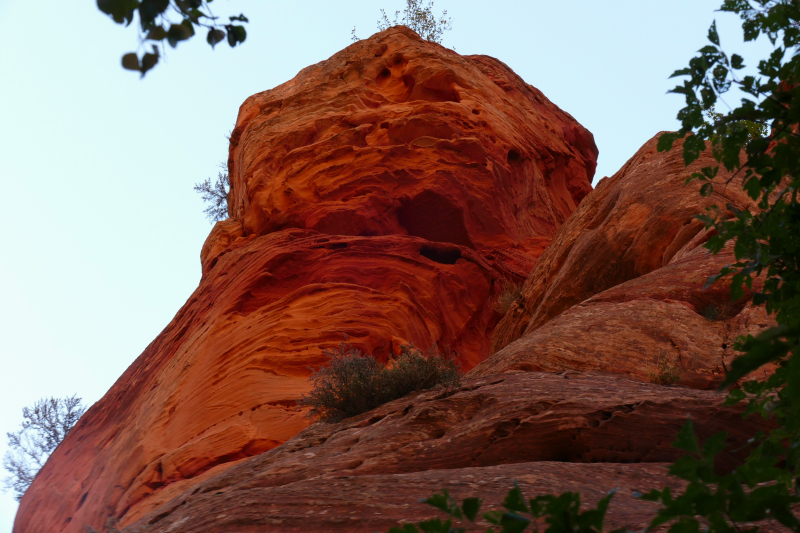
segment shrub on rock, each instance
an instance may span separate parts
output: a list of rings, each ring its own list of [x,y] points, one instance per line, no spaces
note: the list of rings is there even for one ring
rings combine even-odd
[[[385,367],[369,355],[365,354],[345,341],[333,350],[327,350],[323,353],[330,358],[329,363],[314,371],[310,379],[314,385],[309,395],[303,395],[300,404],[311,408],[310,414],[326,422],[336,422],[371,410],[385,403],[402,397],[412,392],[441,386],[450,387],[460,385],[460,373],[455,360],[448,356],[440,354],[435,348],[424,353],[412,345],[401,347],[401,353]]]

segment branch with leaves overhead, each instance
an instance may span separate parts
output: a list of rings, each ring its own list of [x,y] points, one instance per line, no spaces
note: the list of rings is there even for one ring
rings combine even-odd
[[[97,0],[97,7],[104,13],[108,15],[117,23],[129,26],[138,15],[139,23],[139,46],[136,52],[127,53],[122,58],[122,65],[125,69],[139,72],[142,77],[159,62],[162,53],[159,49],[160,44],[163,52],[165,41],[173,48],[177,47],[178,43],[193,38],[197,30],[207,29],[206,41],[213,48],[225,39],[232,48],[245,41],[247,34],[245,28],[234,22],[249,22],[243,14],[228,17],[229,22],[219,22],[219,17],[213,15],[210,5],[214,0]],[[145,51],[149,43],[151,51]]]

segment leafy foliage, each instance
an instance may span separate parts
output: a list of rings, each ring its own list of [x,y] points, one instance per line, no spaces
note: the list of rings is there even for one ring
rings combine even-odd
[[[394,20],[389,19],[384,9],[381,9],[381,18],[377,23],[378,30],[382,31],[396,25],[403,25],[411,29],[424,39],[441,44],[444,32],[452,29],[452,19],[447,17],[447,10],[444,10],[438,20],[433,11],[434,0],[429,0],[426,6],[422,0],[406,0],[406,8],[402,11],[395,11]],[[356,36],[356,28],[354,27],[351,33],[351,41],[361,40]]]
[[[547,533],[602,533],[605,515],[614,492],[601,499],[595,508],[581,512],[580,494],[571,492],[566,492],[560,495],[543,495],[529,500],[525,499],[516,480],[513,487],[507,494],[502,506],[504,510],[490,510],[483,513],[482,518],[490,524],[490,528],[479,530],[489,533],[493,532],[516,533],[528,530],[537,533],[541,530]],[[440,510],[450,517],[443,521],[438,518],[392,528],[389,533],[443,533],[464,532],[475,529],[483,500],[475,497],[465,499],[460,506],[448,493],[446,489],[440,493],[435,493],[423,502]],[[462,527],[454,527],[454,519],[461,523]]]
[[[81,398],[73,397],[42,399],[34,403],[33,407],[24,407],[21,428],[16,432],[7,433],[9,450],[3,458],[3,467],[11,474],[4,479],[5,490],[14,490],[16,501],[20,500],[47,459],[62,441],[86,410],[81,404]]]
[[[423,0],[406,0],[406,6],[402,13],[396,10],[394,20],[390,21],[386,14],[385,10],[381,9],[382,17],[378,22],[378,30],[382,31],[396,25],[402,24],[413,30],[424,39],[441,44],[444,32],[452,29],[452,20],[447,17],[447,10],[443,11],[438,20],[433,12],[433,0],[428,0],[427,6],[423,5]]]
[[[328,422],[334,422],[369,411],[385,403],[402,397],[412,392],[439,386],[459,386],[460,374],[454,359],[441,355],[435,348],[424,353],[413,346],[402,346],[400,355],[385,368],[374,357],[364,354],[344,340],[335,350],[327,350],[323,353],[330,359],[328,364],[313,372],[310,380],[315,384],[310,394],[302,398],[301,405],[311,407],[310,414]]]
[[[231,47],[244,42],[247,35],[245,28],[235,22],[249,22],[243,14],[228,17],[228,22],[219,22],[219,17],[213,15],[210,5],[214,0],[97,0],[98,9],[113,19],[117,23],[129,26],[138,15],[139,46],[137,51],[125,54],[122,58],[122,65],[125,69],[139,72],[142,77],[159,62],[161,55],[158,44],[165,50],[165,41],[174,49],[179,42],[195,37],[196,31],[207,30],[206,40],[212,49],[219,43],[226,40]],[[146,48],[146,44],[151,44],[151,51],[138,54]]]
[[[207,205],[204,212],[211,222],[216,222],[228,218],[228,205],[227,201],[230,190],[230,182],[228,173],[225,170],[218,172],[217,180],[212,184],[210,177],[203,182],[195,184],[194,190],[201,194],[203,200]]]
[[[701,530],[732,533],[742,531],[737,525],[770,519],[774,519],[795,531],[800,530],[800,522],[792,513],[791,505],[800,502],[800,497],[790,489],[791,480],[785,478],[788,473],[781,469],[777,459],[783,446],[779,439],[787,435],[781,431],[775,432],[762,442],[740,467],[723,475],[716,474],[714,463],[715,456],[726,448],[725,442],[727,435],[723,433],[716,434],[700,446],[696,438],[692,420],[688,418],[673,446],[688,452],[670,467],[670,473],[689,482],[682,494],[674,497],[668,486],[661,491],[655,490],[640,496],[645,500],[661,502],[664,506],[650,524],[650,529],[674,520],[669,532],[674,533],[695,533]],[[758,527],[748,527],[744,531],[757,531]]]
[[[772,518],[795,531],[800,531],[800,524],[790,505],[800,502],[797,474],[800,457],[800,207],[797,197],[800,174],[800,82],[800,3],[793,0],[724,0],[721,10],[740,16],[746,42],[765,34],[774,47],[770,56],[758,62],[757,75],[737,75],[744,67],[742,56],[723,52],[715,22],[708,31],[709,42],[686,67],[672,75],[689,78],[671,92],[684,95],[686,105],[677,115],[683,124],[679,132],[664,134],[659,140],[659,150],[669,150],[677,139],[684,138],[683,155],[686,165],[697,159],[709,140],[716,163],[689,177],[705,182],[700,191],[707,196],[719,185],[728,186],[733,178],[721,183],[717,178],[720,165],[742,177],[744,191],[759,204],[756,212],[738,210],[731,205],[713,207],[698,218],[716,232],[705,245],[714,254],[733,240],[736,261],[708,280],[708,285],[722,278],[730,279],[732,300],[737,301],[759,276],[764,286],[754,293],[753,302],[764,305],[779,324],[755,337],[740,338],[735,348],[745,353],[734,360],[722,386],[740,385],[729,393],[728,404],[748,400],[747,412],[775,419],[779,429],[754,437],[753,451],[742,466],[722,476],[713,469],[713,457],[724,448],[725,435],[715,435],[700,449],[689,420],[676,445],[690,453],[672,465],[672,473],[690,482],[685,492],[675,498],[668,489],[652,492],[644,497],[664,505],[651,527],[672,521],[671,533],[695,532],[702,526],[713,532],[739,531],[737,524]],[[745,94],[740,105],[725,115],[711,114],[712,121],[703,121],[703,113],[735,87]],[[741,380],[768,363],[778,363],[779,369],[764,382]],[[747,526],[749,532],[759,527]]]

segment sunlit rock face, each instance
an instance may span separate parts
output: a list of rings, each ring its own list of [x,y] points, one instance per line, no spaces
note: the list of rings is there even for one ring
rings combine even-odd
[[[685,183],[692,173],[716,163],[708,151],[686,169],[680,144],[668,153],[656,152],[657,136],[646,143],[613,177],[603,179],[562,227],[523,286],[521,296],[493,331],[492,356],[472,371],[474,375],[488,375],[514,370],[538,371],[597,370],[622,374],[645,381],[656,380],[666,366],[680,376],[676,383],[696,388],[716,388],[736,354],[732,346],[740,335],[755,333],[774,323],[760,307],[753,307],[748,297],[732,303],[728,284],[725,279],[705,288],[708,278],[736,260],[730,247],[713,256],[703,246],[710,236],[696,216],[713,204],[741,209],[758,209],[742,190],[741,179],[721,169],[718,182],[731,180],[727,187],[718,186],[709,198],[699,195],[700,182]],[[728,209],[722,215],[733,216]]]
[[[230,219],[216,225],[201,252],[203,277],[198,288],[168,326],[86,415],[51,457],[20,504],[15,533],[83,532],[86,525],[100,530],[111,517],[126,526],[239,463],[280,445],[311,424],[295,403],[308,388],[309,368],[324,363],[323,351],[344,339],[386,361],[405,343],[452,352],[466,371],[488,357],[491,334],[500,317],[492,304],[506,281],[523,282],[552,237],[589,191],[597,154],[591,134],[498,60],[483,56],[464,56],[421,39],[408,29],[393,28],[354,44],[328,60],[302,70],[294,80],[248,99],[241,108],[230,146]]]
[[[742,418],[743,406],[724,406],[724,395],[714,389],[734,356],[733,341],[739,334],[754,333],[773,323],[746,299],[731,303],[728,286],[722,283],[704,289],[707,278],[733,259],[729,249],[714,257],[701,246],[710,236],[694,217],[708,205],[728,203],[737,209],[756,208],[742,193],[735,178],[725,193],[702,199],[697,185],[683,186],[687,175],[712,161],[705,153],[693,168],[685,169],[679,151],[657,154],[655,139],[647,143],[614,177],[602,181],[558,231],[526,282],[521,295],[493,332],[494,353],[474,367],[460,387],[418,392],[337,424],[314,424],[280,446],[207,477],[141,517],[132,526],[138,533],[175,533],[245,531],[383,532],[403,521],[431,518],[436,512],[416,502],[445,487],[456,499],[478,496],[497,508],[514,479],[529,496],[578,490],[584,503],[593,505],[610,490],[618,489],[605,521],[608,528],[645,529],[659,506],[634,497],[634,493],[667,486],[680,491],[681,481],[667,475],[668,464],[682,453],[671,445],[688,415],[694,420],[701,441],[724,430],[732,443],[716,460],[720,473],[734,468],[748,455],[748,440],[771,425],[760,417]]]

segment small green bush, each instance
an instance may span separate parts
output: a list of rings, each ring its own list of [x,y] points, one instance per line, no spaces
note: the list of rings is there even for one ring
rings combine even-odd
[[[313,388],[309,395],[303,395],[299,405],[311,408],[310,415],[326,422],[334,422],[358,415],[415,391],[442,386],[451,387],[460,385],[460,373],[455,359],[440,354],[435,348],[423,353],[413,346],[402,346],[400,355],[384,367],[371,356],[364,354],[345,341],[333,350],[327,350],[323,353],[329,358],[329,363],[314,371],[310,379],[313,383]]]
[[[681,372],[677,362],[671,362],[668,358],[667,352],[662,350],[656,362],[658,367],[656,372],[648,372],[648,376],[651,383],[668,386],[677,383],[680,379]]]

